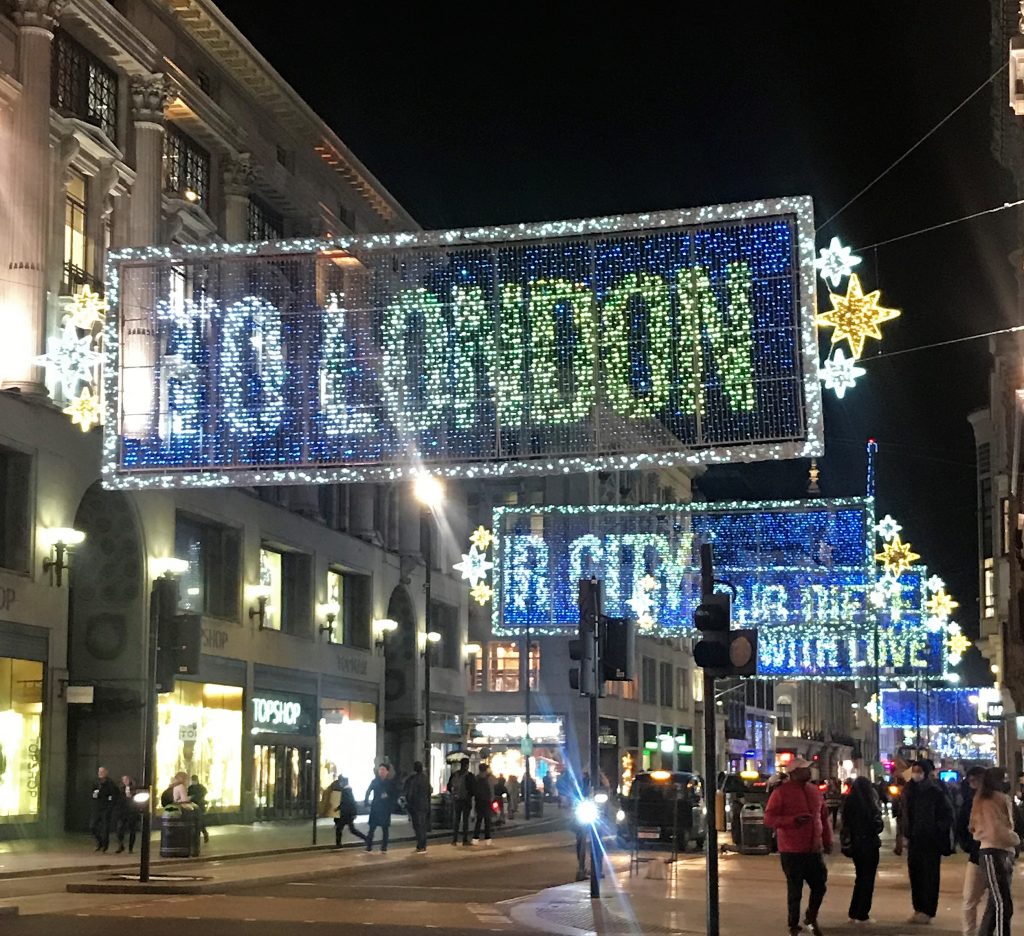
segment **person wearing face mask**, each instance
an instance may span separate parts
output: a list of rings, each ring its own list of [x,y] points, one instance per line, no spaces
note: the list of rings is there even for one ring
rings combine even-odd
[[[915,924],[929,924],[936,915],[939,895],[941,858],[952,853],[951,832],[953,821],[952,805],[944,789],[934,780],[934,763],[927,759],[920,759],[911,766],[911,782],[905,792],[903,831],[907,842],[907,859],[914,913],[908,922]]]

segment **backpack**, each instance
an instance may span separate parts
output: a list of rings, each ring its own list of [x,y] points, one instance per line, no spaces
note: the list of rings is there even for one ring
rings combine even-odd
[[[162,792],[160,801],[161,807],[167,807],[174,804],[173,791],[173,787],[170,786]]]

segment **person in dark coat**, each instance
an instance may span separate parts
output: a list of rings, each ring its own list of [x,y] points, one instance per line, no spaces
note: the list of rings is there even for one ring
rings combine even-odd
[[[462,826],[463,846],[470,846],[469,826],[471,809],[474,797],[475,783],[475,777],[469,770],[469,758],[463,758],[460,762],[458,771],[454,771],[449,779],[448,790],[452,798],[453,818],[453,826],[452,845],[458,845],[460,821]]]
[[[134,796],[138,791],[138,787],[130,776],[124,775],[121,780],[116,808],[116,831],[118,842],[117,854],[125,851],[124,838],[128,835],[128,853],[132,854],[141,822],[141,816],[137,805],[134,800]]]
[[[920,759],[912,765],[911,782],[905,789],[903,828],[907,843],[908,867],[914,913],[908,922],[928,925],[937,913],[939,894],[941,858],[950,854],[953,819],[952,805],[944,789],[934,778],[934,764],[930,759]]]
[[[371,853],[376,829],[380,828],[382,832],[381,853],[387,853],[391,818],[397,804],[397,794],[396,783],[388,765],[382,763],[378,768],[378,772],[367,791],[364,804],[370,807],[368,832],[366,838],[366,850]]]
[[[336,847],[341,847],[343,830],[347,827],[354,835],[365,843],[367,836],[354,826],[358,811],[356,801],[347,777],[339,775],[332,784],[330,789],[339,792],[340,800],[337,810],[338,816],[334,818],[336,838]]]
[[[413,771],[406,780],[403,791],[406,802],[406,807],[414,832],[416,843],[416,853],[426,853],[432,790],[428,780],[423,771],[423,765],[419,760],[413,763]]]
[[[188,798],[195,805],[197,812],[197,821],[205,843],[209,843],[209,834],[205,818],[207,806],[206,800],[209,792],[206,787],[200,783],[197,775],[191,775],[190,783],[187,789]]]
[[[109,776],[107,768],[100,766],[97,772],[97,779],[92,786],[92,820],[91,825],[92,833],[97,844],[95,850],[106,852],[109,847],[109,840],[112,825],[116,818],[116,813],[119,796],[119,791],[117,785]]]
[[[849,917],[852,922],[865,922],[869,920],[879,860],[883,822],[878,794],[867,777],[856,777],[841,806],[842,832],[841,837],[843,853],[852,858],[855,868],[855,883],[849,907]]]
[[[962,784],[962,801],[956,817],[955,831],[957,843],[968,856],[968,860],[965,870],[962,898],[962,916],[961,931],[964,936],[976,936],[978,929],[978,910],[986,896],[988,884],[979,864],[979,844],[970,833],[970,818],[976,791],[980,787],[986,769],[977,765],[968,770]]]
[[[492,845],[492,832],[493,814],[492,805],[494,798],[493,780],[489,772],[489,764],[481,763],[474,784],[474,803],[475,813],[474,844],[479,840],[481,828],[483,824],[485,845]]]

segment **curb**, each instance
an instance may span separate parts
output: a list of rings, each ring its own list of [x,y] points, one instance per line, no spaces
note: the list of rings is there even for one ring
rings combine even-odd
[[[7,905],[3,906],[0,906],[0,918],[5,917],[15,917],[19,915],[19,908],[15,905]]]
[[[166,859],[154,858],[151,863],[152,869],[165,869],[195,866],[209,862],[233,861],[309,853],[339,851],[333,843],[303,845],[261,850],[210,855],[204,855],[196,859]],[[0,872],[0,882],[35,877],[46,877],[99,872],[126,873],[139,864],[136,860],[133,864],[103,864],[87,866],[66,866],[16,871]],[[531,820],[531,826],[518,826],[515,828],[543,829],[557,821],[557,816],[545,819]],[[428,840],[443,839],[450,836],[450,830],[428,832]],[[415,841],[413,835],[391,837],[390,842],[397,844]],[[343,844],[342,851],[363,846],[357,841]],[[515,838],[522,834],[530,834],[516,831]]]
[[[126,881],[68,883],[65,888],[67,893],[150,894],[179,895],[193,895],[219,892],[246,882],[247,878],[238,878],[161,884],[157,882],[142,883]],[[335,870],[328,867],[315,870],[283,872],[278,874],[258,877],[252,882],[261,886],[269,886],[322,876]],[[537,846],[531,844],[498,846],[491,854],[498,855],[529,851]],[[441,861],[445,863],[463,860],[461,847],[454,855],[448,850],[443,851]],[[401,855],[400,860],[412,858],[415,852],[409,852]],[[447,838],[450,833],[431,836],[434,838]],[[348,866],[338,870],[349,870],[353,866]],[[414,839],[402,839],[410,842]]]

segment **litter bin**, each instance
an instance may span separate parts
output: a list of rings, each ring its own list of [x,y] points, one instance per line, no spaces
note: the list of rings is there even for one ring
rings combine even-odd
[[[764,806],[758,803],[749,803],[743,805],[740,817],[740,847],[741,853],[746,855],[769,854],[771,845],[771,837],[770,830],[764,825]]]
[[[160,856],[164,858],[185,858],[199,856],[198,845],[199,829],[194,810],[183,810],[176,807],[167,807],[164,812],[161,821]]]
[[[531,816],[532,819],[543,818],[544,810],[544,797],[539,793],[534,793],[530,800]]]

